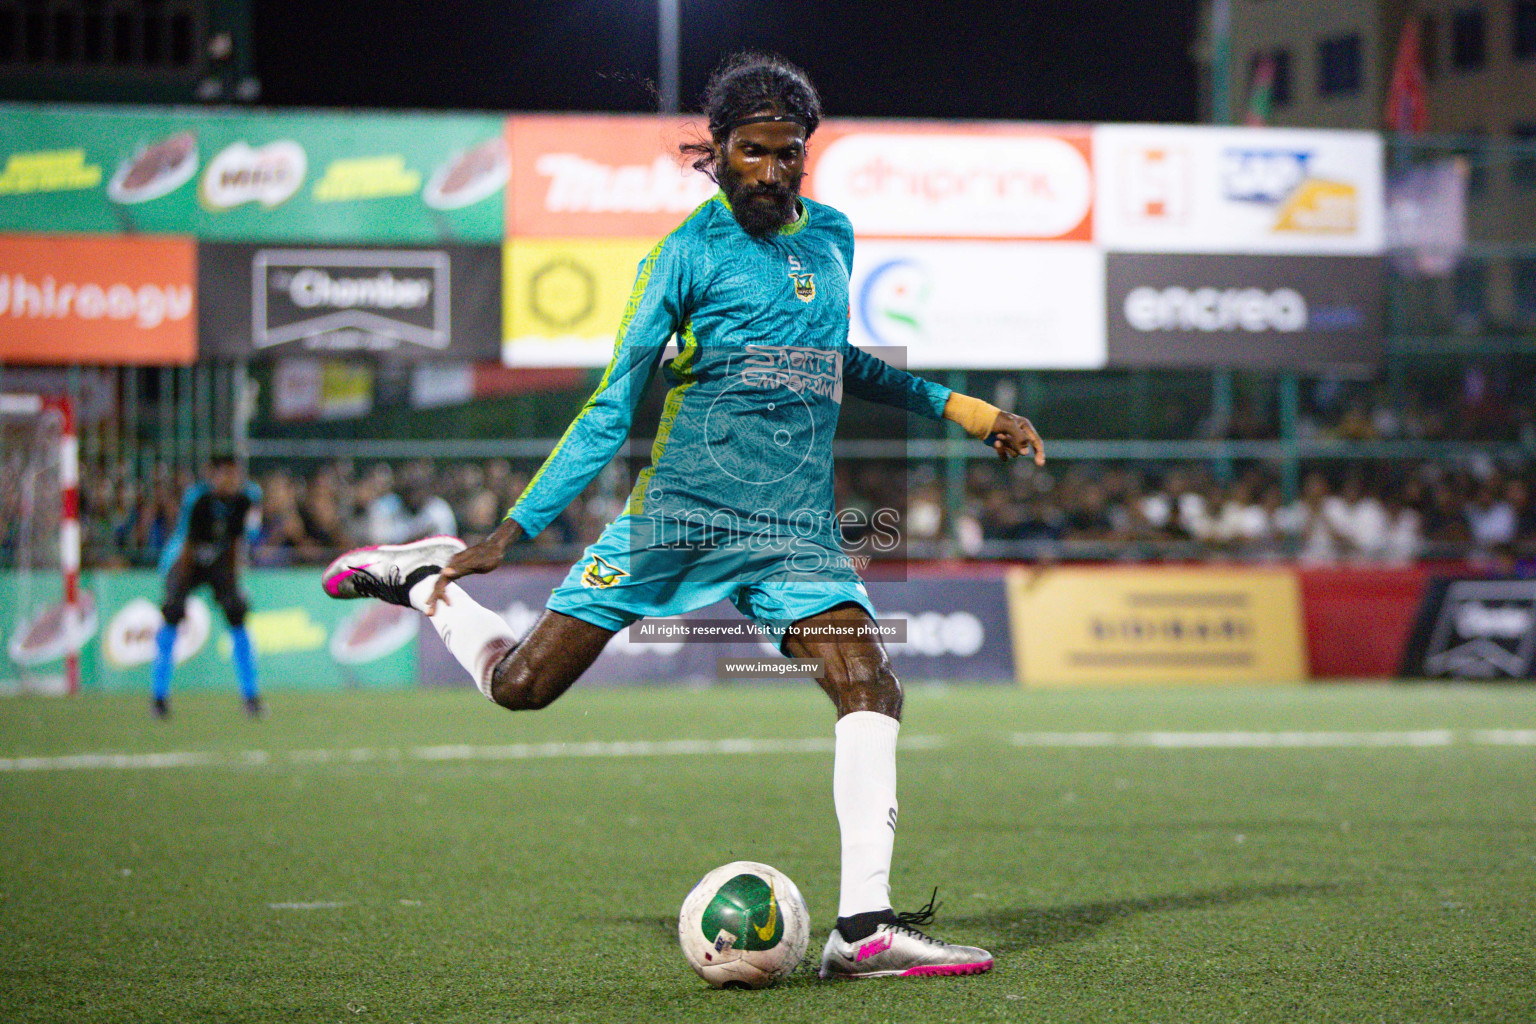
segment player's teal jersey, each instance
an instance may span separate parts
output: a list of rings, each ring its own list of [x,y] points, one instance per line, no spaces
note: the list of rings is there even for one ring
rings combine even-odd
[[[950,390],[907,373],[848,345],[849,283],[855,241],[848,219],[833,208],[801,198],[801,218],[769,238],[754,239],[739,226],[723,194],[718,194],[696,210],[643,259],[619,329],[613,356],[598,387],[509,513],[530,536],[539,532],[573,500],[624,444],[635,408],[659,366],[669,386],[649,465],[640,473],[623,515],[657,524],[749,524],[749,531],[791,529],[803,538],[813,522],[818,539],[834,547],[832,446],[844,393],[940,419]],[[675,334],[679,353],[660,366],[663,349]],[[668,539],[652,532],[646,546]]]

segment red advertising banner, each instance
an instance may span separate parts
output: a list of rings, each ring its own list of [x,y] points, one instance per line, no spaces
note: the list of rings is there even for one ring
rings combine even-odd
[[[42,364],[189,364],[196,356],[196,252],[193,240],[176,237],[112,237],[12,235],[0,237],[0,362]]]
[[[1332,567],[1298,569],[1310,676],[1315,679],[1389,679],[1397,673],[1429,573],[1424,567]]]

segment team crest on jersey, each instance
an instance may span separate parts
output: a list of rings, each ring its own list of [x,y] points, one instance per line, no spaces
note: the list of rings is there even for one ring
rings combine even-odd
[[[582,585],[589,588],[602,589],[610,588],[630,574],[612,565],[599,556],[594,555],[591,562],[584,568],[581,578]]]
[[[793,284],[796,297],[807,304],[815,298],[816,292],[814,273],[804,271],[798,259],[792,253],[788,258],[790,270],[788,275]]]

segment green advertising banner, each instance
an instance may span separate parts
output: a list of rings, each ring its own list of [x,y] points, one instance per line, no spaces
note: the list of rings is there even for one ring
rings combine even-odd
[[[221,241],[386,243],[499,242],[503,234],[503,192],[510,172],[501,118],[483,115],[283,113],[138,108],[40,107],[0,105],[0,232],[164,233]]]
[[[374,601],[339,602],[324,596],[313,569],[251,569],[241,575],[251,607],[246,623],[255,648],[262,687],[271,690],[414,686],[417,680],[417,634],[421,617],[413,611]],[[82,649],[83,691],[138,691],[148,695],[162,592],[160,576],[148,570],[102,571],[84,573],[82,580],[87,613],[81,632],[88,637]],[[6,657],[0,660],[0,691],[55,690],[62,675],[61,618],[45,587],[31,588],[42,598],[4,618]],[[173,690],[225,690],[233,697],[237,692],[227,625],[206,587],[194,592],[178,634]],[[19,594],[16,572],[0,573],[0,593]]]

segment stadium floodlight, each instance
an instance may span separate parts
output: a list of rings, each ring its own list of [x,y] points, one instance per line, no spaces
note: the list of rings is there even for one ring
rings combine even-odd
[[[660,111],[665,114],[675,114],[680,110],[679,87],[680,22],[681,0],[658,0],[658,21],[659,101]]]

